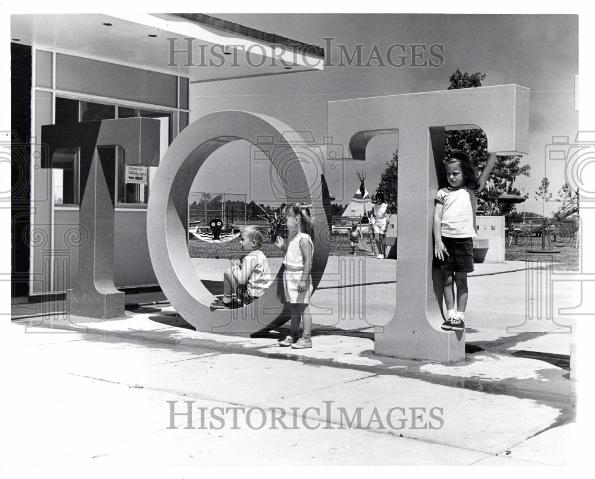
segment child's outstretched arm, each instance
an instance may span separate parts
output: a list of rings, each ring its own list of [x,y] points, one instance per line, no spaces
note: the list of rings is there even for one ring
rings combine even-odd
[[[434,240],[434,255],[441,260],[445,259],[444,255],[448,256],[448,252],[445,246],[442,241],[441,232],[441,224],[443,212],[443,204],[437,201],[436,200],[435,206],[433,226]]]
[[[497,159],[497,153],[488,153],[488,159],[486,164],[478,180],[478,184],[477,191],[480,191],[485,185],[490,176],[491,173],[496,163]]]
[[[298,284],[298,291],[306,291],[308,284],[308,280],[311,273],[312,263],[312,254],[313,256],[312,244],[306,239],[302,238],[299,243],[300,249],[302,255],[304,267],[301,279]]]

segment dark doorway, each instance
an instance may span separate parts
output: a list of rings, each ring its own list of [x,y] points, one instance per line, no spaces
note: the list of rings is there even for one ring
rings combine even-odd
[[[31,101],[32,63],[31,47],[11,42],[11,248],[11,263],[12,297],[29,296],[29,247],[28,243],[30,224],[30,192],[31,182],[30,173]]]

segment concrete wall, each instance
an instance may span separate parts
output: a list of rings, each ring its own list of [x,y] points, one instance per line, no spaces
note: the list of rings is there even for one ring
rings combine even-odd
[[[484,262],[492,262],[501,263],[505,261],[505,220],[504,216],[476,216],[477,234],[478,239],[489,239],[489,248]]]

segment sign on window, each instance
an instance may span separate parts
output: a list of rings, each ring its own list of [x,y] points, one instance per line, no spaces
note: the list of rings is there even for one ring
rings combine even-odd
[[[125,178],[125,183],[141,184],[148,185],[148,167],[140,166],[134,166],[126,165]]]

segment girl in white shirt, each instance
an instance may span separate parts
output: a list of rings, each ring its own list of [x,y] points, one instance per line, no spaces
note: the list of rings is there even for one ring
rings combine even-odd
[[[311,337],[312,319],[309,308],[310,297],[313,291],[311,273],[313,253],[314,248],[310,233],[312,229],[312,220],[310,210],[311,205],[300,203],[294,203],[286,207],[285,213],[287,218],[288,242],[286,254],[283,263],[285,267],[284,276],[285,302],[290,303],[291,319],[291,334],[279,343],[283,347],[291,346],[296,349],[312,348],[312,343]],[[300,322],[303,323],[303,335],[298,340]],[[282,247],[283,241],[279,236],[277,244]]]
[[[496,162],[496,153],[490,153],[484,170],[478,179],[468,155],[461,151],[456,151],[444,162],[448,187],[440,189],[436,195],[433,227],[434,239],[434,265],[442,270],[444,289],[444,299],[447,310],[446,318],[441,328],[445,330],[463,331],[465,329],[464,318],[468,297],[467,274],[474,270],[473,255],[473,238],[476,237],[475,226],[476,195],[484,186]],[[456,311],[455,308],[455,284],[456,286]]]

